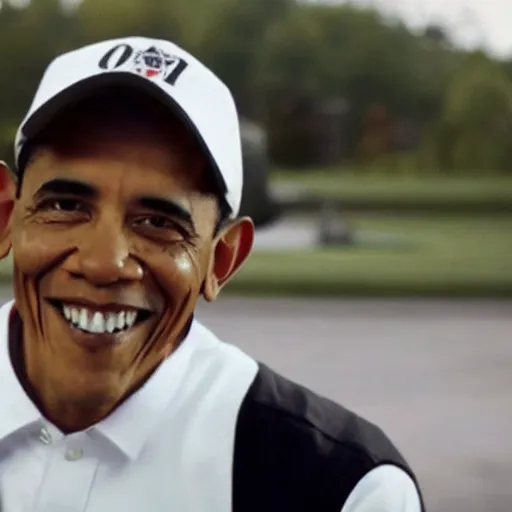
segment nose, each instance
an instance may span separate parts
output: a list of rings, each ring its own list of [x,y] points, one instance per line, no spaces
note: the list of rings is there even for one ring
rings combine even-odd
[[[78,245],[78,250],[75,254],[75,262],[73,274],[77,274],[97,286],[106,286],[123,281],[140,280],[143,276],[143,269],[140,263],[130,255],[130,244],[126,234],[121,226],[117,226],[115,222],[104,222],[100,226],[98,222],[88,236],[84,236]]]

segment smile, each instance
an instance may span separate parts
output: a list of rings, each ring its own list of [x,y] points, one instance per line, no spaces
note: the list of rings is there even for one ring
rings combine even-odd
[[[128,308],[117,310],[99,310],[89,307],[52,301],[63,317],[71,326],[89,334],[117,334],[127,331],[136,325],[149,317],[150,313],[147,311]]]

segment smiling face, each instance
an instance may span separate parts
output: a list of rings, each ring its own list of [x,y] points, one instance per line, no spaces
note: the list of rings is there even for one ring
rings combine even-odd
[[[26,168],[20,196],[13,205],[11,241],[15,265],[14,283],[16,304],[23,323],[23,349],[25,370],[40,406],[51,420],[67,431],[84,428],[106,416],[122,399],[139,386],[165,357],[179,344],[190,321],[198,296],[202,293],[210,300],[244,260],[252,245],[252,225],[246,218],[231,224],[216,236],[215,228],[219,215],[218,202],[209,184],[210,173],[205,160],[181,124],[160,118],[158,112],[144,106],[144,116],[121,115],[110,107],[110,114],[105,112],[108,102],[101,106],[82,105],[69,112],[51,127]]]

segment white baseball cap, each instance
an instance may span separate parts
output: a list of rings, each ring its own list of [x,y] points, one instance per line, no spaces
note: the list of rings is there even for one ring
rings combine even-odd
[[[196,136],[209,159],[222,194],[234,217],[238,214],[241,200],[243,183],[242,150],[238,113],[232,94],[223,82],[192,55],[169,41],[139,37],[128,37],[95,43],[59,56],[50,63],[44,74],[29,110],[18,130],[15,141],[15,168],[20,169],[20,157],[27,142],[37,136],[59,111],[80,99],[106,86],[121,85],[135,88],[154,97],[180,117]]]

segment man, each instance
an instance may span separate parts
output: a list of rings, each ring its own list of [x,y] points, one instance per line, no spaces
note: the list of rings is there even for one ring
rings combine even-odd
[[[193,317],[198,298],[213,301],[249,255],[255,233],[251,219],[237,217],[242,190],[241,145],[236,109],[231,94],[221,81],[192,56],[170,42],[135,37],[98,43],[58,57],[48,67],[16,138],[14,173],[1,165],[0,257],[12,252],[14,263],[14,300],[0,310],[0,492],[3,512],[39,511],[50,512],[78,511],[283,512],[418,512],[422,506],[415,476],[382,431],[350,412],[281,377],[235,348],[220,341]]]

